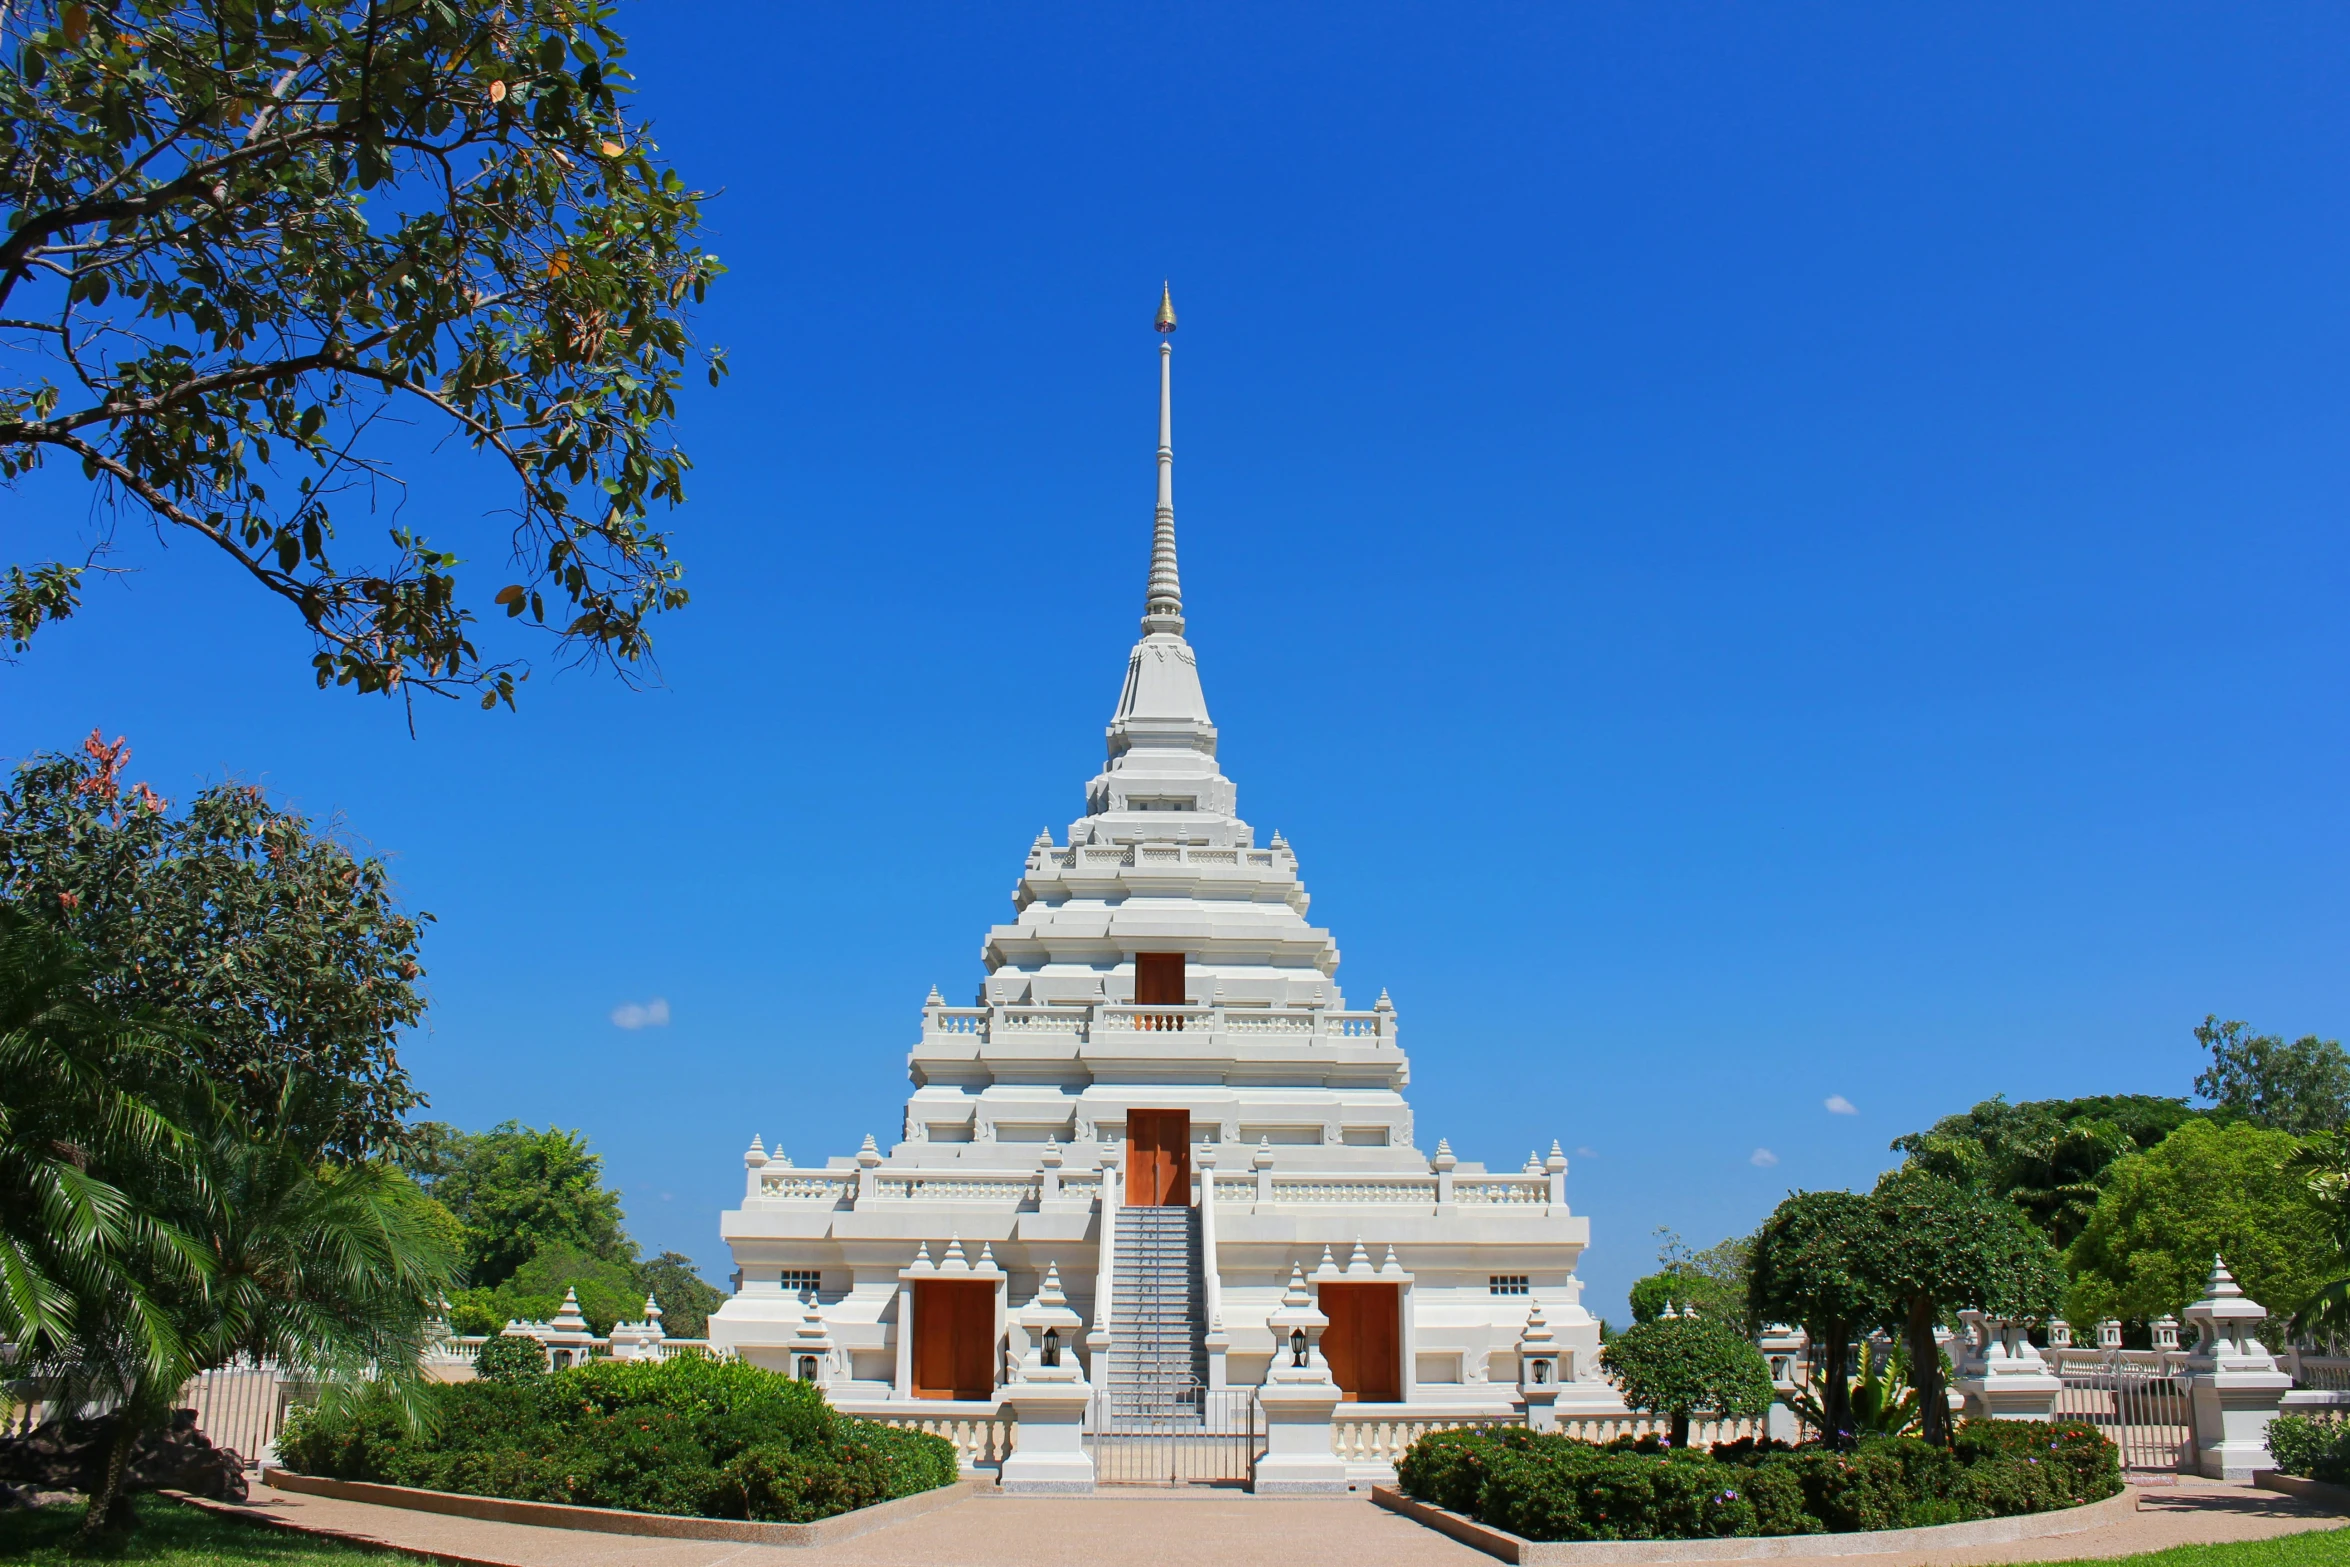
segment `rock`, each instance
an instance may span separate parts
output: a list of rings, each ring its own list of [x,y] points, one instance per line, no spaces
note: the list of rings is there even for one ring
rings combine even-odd
[[[113,1415],[86,1419],[51,1420],[23,1437],[0,1438],[0,1486],[20,1495],[29,1492],[90,1492],[99,1485],[116,1426]],[[175,1489],[218,1500],[244,1501],[248,1494],[241,1455],[215,1446],[197,1428],[194,1410],[176,1410],[168,1427],[141,1434],[125,1466],[123,1487],[126,1492]]]
[[[0,1511],[16,1509],[32,1509],[55,1505],[78,1505],[86,1500],[82,1493],[70,1490],[50,1490],[27,1486],[12,1486],[0,1485]]]

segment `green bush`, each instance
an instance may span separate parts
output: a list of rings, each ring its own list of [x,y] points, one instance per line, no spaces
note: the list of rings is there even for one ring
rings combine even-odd
[[[1783,1535],[1893,1529],[2050,1510],[2108,1497],[2121,1489],[2117,1452],[2094,1428],[2068,1422],[1969,1422],[1949,1449],[1906,1437],[1870,1438],[1852,1453],[1745,1441],[1704,1451],[1671,1448],[1652,1437],[1599,1445],[1517,1429],[1434,1432],[1414,1443],[1398,1465],[1399,1485],[1416,1497],[1534,1540],[1601,1540]]]
[[[546,1351],[536,1340],[516,1335],[492,1334],[478,1351],[474,1362],[478,1379],[493,1382],[509,1382],[537,1376],[546,1373]]]
[[[842,1416],[806,1383],[737,1362],[681,1356],[662,1363],[602,1361],[560,1371],[431,1388],[425,1433],[414,1432],[388,1393],[374,1392],[345,1406],[290,1415],[279,1449],[287,1465],[303,1473],[472,1494],[679,1515],[805,1522],[951,1483],[957,1475],[954,1448],[939,1438]]]
[[[2350,1484],[2350,1417],[2327,1413],[2305,1415],[2281,1414],[2271,1422],[2267,1442],[2281,1472],[2334,1484]]]

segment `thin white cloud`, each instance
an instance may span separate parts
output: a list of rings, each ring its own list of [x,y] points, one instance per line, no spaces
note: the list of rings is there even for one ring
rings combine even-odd
[[[1577,1157],[1586,1158],[1594,1158],[1598,1157],[1595,1150],[1586,1146],[1578,1146],[1574,1151]]]
[[[1768,1168],[1779,1164],[1779,1157],[1768,1148],[1757,1147],[1750,1157],[1750,1164],[1760,1168]]]
[[[1858,1111],[1856,1106],[1841,1094],[1832,1094],[1823,1101],[1825,1109],[1834,1114],[1843,1115],[1857,1115]]]
[[[656,997],[643,1004],[623,1003],[611,1012],[611,1023],[620,1028],[629,1030],[665,1026],[671,1021],[670,1006],[664,998]]]

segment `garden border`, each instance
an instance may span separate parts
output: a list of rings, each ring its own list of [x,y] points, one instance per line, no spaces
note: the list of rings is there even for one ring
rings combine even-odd
[[[2254,1487],[2292,1496],[2341,1513],[2350,1514],[2350,1488],[2283,1473],[2277,1470],[2255,1470],[2253,1481]]]
[[[702,1518],[478,1496],[369,1482],[328,1479],[272,1467],[263,1469],[262,1485],[282,1491],[487,1521],[656,1538],[710,1540],[800,1549],[834,1543],[963,1501],[977,1489],[978,1482],[968,1479],[813,1522],[795,1523]]]
[[[1524,1567],[1595,1567],[1599,1564],[1758,1560],[1873,1555],[1903,1551],[1972,1546],[2078,1533],[2120,1522],[2138,1509],[2138,1496],[2132,1488],[2098,1502],[2047,1512],[1908,1529],[1796,1535],[1600,1541],[1532,1541],[1411,1497],[1392,1487],[1378,1486],[1372,1490],[1372,1501],[1497,1558]]]

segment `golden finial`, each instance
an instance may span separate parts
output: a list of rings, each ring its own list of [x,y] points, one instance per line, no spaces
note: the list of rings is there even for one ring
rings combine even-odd
[[[1176,330],[1177,320],[1171,301],[1171,287],[1163,283],[1162,301],[1159,307],[1155,321],[1155,330],[1161,334],[1170,334]]]

